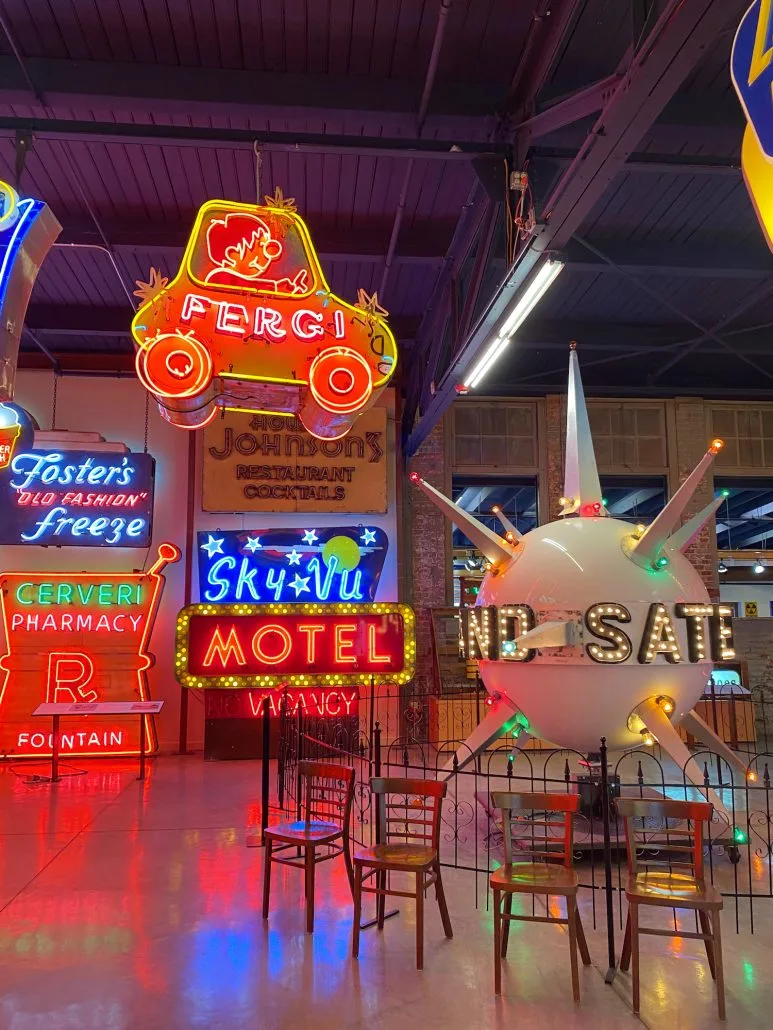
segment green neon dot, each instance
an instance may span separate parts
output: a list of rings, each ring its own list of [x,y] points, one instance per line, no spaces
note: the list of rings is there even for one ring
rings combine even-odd
[[[721,492],[721,496],[726,498],[730,496],[730,490],[728,489],[722,489]]]
[[[604,507],[607,507],[608,502],[607,499],[608,498],[602,497],[601,502]]]
[[[660,569],[667,567],[669,564],[669,559],[664,555],[659,556],[655,562],[655,568]]]
[[[740,827],[736,826],[733,832],[733,839],[735,843],[740,844],[746,844],[748,841],[748,836],[746,832]]]

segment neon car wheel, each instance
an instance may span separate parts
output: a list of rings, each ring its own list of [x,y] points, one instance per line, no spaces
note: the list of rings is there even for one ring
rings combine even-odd
[[[312,363],[309,374],[309,386],[312,396],[323,409],[336,414],[354,413],[364,407],[371,395],[373,388],[372,372],[365,358],[350,348],[342,347],[334,347],[322,351]]]
[[[169,333],[161,335],[140,347],[136,359],[136,368],[139,379],[150,392],[160,397],[181,398],[194,396],[199,393],[211,382],[213,375],[212,359],[207,349],[191,335]]]

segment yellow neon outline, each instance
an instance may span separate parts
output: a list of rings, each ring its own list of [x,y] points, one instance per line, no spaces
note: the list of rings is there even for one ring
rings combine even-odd
[[[253,214],[262,208],[277,214],[278,210],[262,205],[241,204],[221,199],[214,199],[207,202],[199,209],[177,275],[164,289],[138,309],[132,321],[131,333],[138,347],[146,346],[145,341],[139,338],[135,327],[142,322],[142,317],[147,310],[158,305],[160,300],[175,287],[183,278],[211,292],[216,288],[211,284],[203,283],[191,274],[189,265],[194,243],[198,239],[201,223],[209,207],[220,205],[241,210]],[[385,354],[375,362],[373,384],[374,391],[385,385],[395,373],[398,363],[398,347],[394,335],[386,322],[379,316],[368,316],[363,310],[332,294],[339,305],[360,319],[369,318],[379,326],[385,337]],[[320,291],[331,292],[305,221],[296,213],[286,211],[281,213],[297,222],[304,244],[308,246],[307,258],[310,252],[315,260],[309,264],[318,276],[318,288],[302,295],[266,294],[283,300],[304,299]],[[303,379],[286,380],[264,376],[250,376],[215,371],[215,377],[270,383],[307,386],[309,381]],[[391,349],[392,365],[390,371],[377,379],[379,360],[390,354]],[[237,285],[231,286],[217,284],[217,290],[226,289],[242,294],[246,292],[253,296],[263,295],[257,291]],[[345,344],[345,340],[337,343]]]
[[[269,687],[286,684],[299,687],[313,687],[358,686],[371,679],[378,685],[401,684],[411,681],[415,673],[416,650],[415,615],[411,606],[394,602],[351,603],[345,602],[330,604],[315,602],[300,603],[288,602],[260,604],[234,603],[201,603],[188,605],[178,613],[176,627],[175,675],[181,686],[193,689],[239,689]],[[402,670],[391,675],[372,673],[313,673],[244,675],[226,674],[217,676],[195,675],[188,672],[190,618],[199,615],[222,615],[231,617],[249,615],[359,615],[399,614],[403,621],[403,646],[404,666]]]
[[[177,562],[181,556],[181,550],[174,544],[166,542],[159,545],[157,558],[149,570],[143,573],[96,573],[76,572],[71,574],[42,572],[30,573],[7,573],[0,577],[0,588],[10,579],[29,575],[42,576],[54,580],[121,578],[142,580],[147,579],[151,582],[152,590],[146,622],[136,655],[145,661],[135,672],[140,701],[150,701],[146,672],[155,664],[155,655],[145,651],[157,617],[162,592],[165,585],[165,579],[161,574],[166,565]],[[0,671],[5,674],[0,693],[0,709],[13,670],[6,669],[4,662],[14,653],[11,647],[5,600],[6,590],[0,589],[0,611],[2,615],[4,635],[8,651],[0,657]],[[122,751],[68,751],[65,755],[73,757],[119,757],[140,755],[138,748]],[[148,713],[145,717],[146,739],[147,743],[146,754],[156,752],[158,743],[152,716]],[[45,751],[13,752],[13,758],[46,757]]]
[[[4,193],[9,200],[10,205],[8,209],[0,218],[0,231],[11,225],[15,222],[18,215],[17,209],[19,198],[17,191],[8,183],[4,180],[0,180],[0,192]]]
[[[772,0],[760,0],[760,6],[753,50],[749,68],[748,85],[751,86],[756,80],[768,67],[773,59],[773,43],[765,49],[765,42],[770,28],[772,9]]]

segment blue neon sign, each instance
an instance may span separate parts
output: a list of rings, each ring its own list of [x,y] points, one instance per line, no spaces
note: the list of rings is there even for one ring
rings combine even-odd
[[[388,547],[388,537],[384,530],[370,526],[198,532],[198,547],[200,595],[202,602],[311,602],[374,601]]]
[[[748,9],[741,21],[734,42],[731,55],[731,76],[748,121],[753,128],[763,152],[769,157],[773,157],[773,104],[771,93],[773,82],[773,5],[770,0],[755,0]]]
[[[152,531],[154,460],[149,454],[90,451],[48,450],[29,448],[16,449],[8,467],[0,472],[0,544],[23,544],[65,546],[115,546],[141,548],[150,547]]]

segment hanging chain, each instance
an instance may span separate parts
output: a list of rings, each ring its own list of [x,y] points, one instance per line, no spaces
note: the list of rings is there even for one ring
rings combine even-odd
[[[260,206],[261,200],[261,184],[262,162],[262,153],[258,141],[256,140],[253,145],[254,146],[255,160],[255,174],[256,196],[256,203]]]
[[[149,392],[145,391],[145,406],[144,429],[144,453],[147,454],[148,452],[149,425],[150,397]]]
[[[51,427],[53,431],[56,427],[57,403],[57,398],[59,375],[58,371],[54,371],[53,390],[52,404]]]

